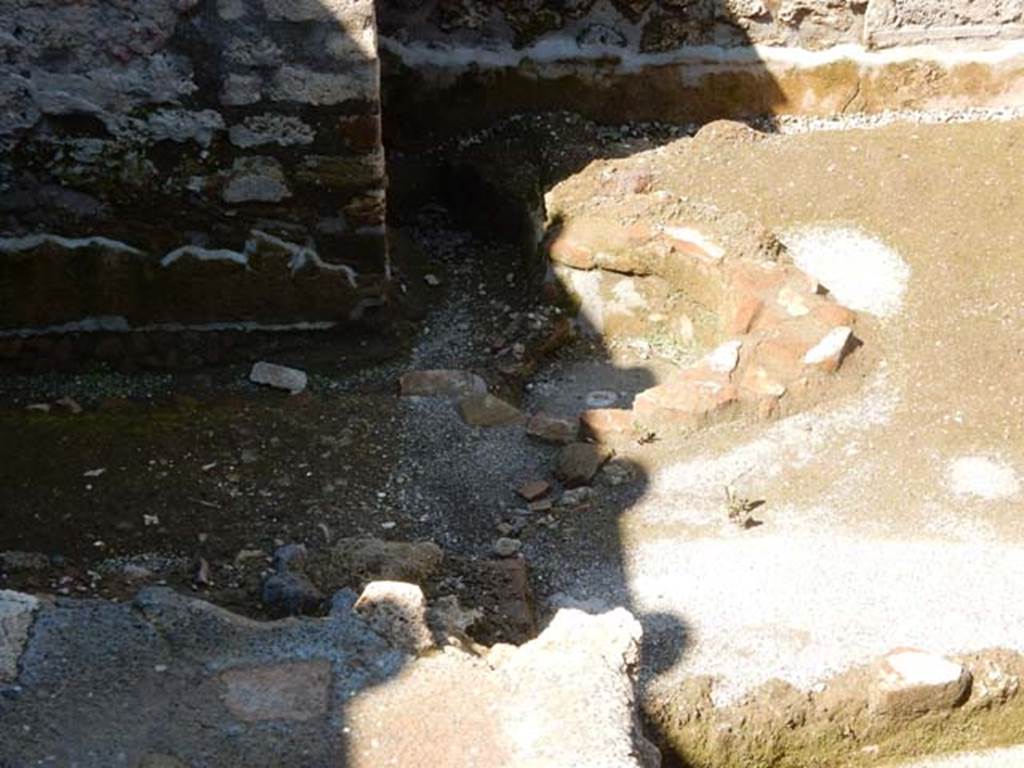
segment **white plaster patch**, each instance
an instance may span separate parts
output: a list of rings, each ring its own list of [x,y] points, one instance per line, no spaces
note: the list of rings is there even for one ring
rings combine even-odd
[[[45,244],[51,244],[70,250],[75,250],[83,248],[100,248],[110,251],[134,255],[142,255],[142,251],[122,242],[103,237],[70,238],[49,234],[39,234],[22,237],[8,238],[0,238],[0,252],[11,253],[34,250]]]
[[[725,250],[721,247],[707,238],[704,234],[697,230],[689,227],[663,226],[659,229],[665,234],[672,238],[694,244],[707,253],[710,258],[716,262],[721,260],[725,255]]]
[[[780,238],[789,250],[796,265],[824,285],[840,303],[854,310],[868,313],[881,317],[890,317],[898,313],[902,308],[910,273],[910,267],[897,252],[878,239],[854,228],[836,227],[811,227],[783,233]]]
[[[885,658],[886,662],[899,677],[901,683],[906,686],[935,686],[956,683],[962,677],[963,669],[960,665],[944,657],[916,650],[905,650],[891,653]]]
[[[169,267],[183,258],[190,258],[200,261],[224,261],[236,263],[242,266],[248,266],[248,258],[246,254],[226,249],[208,249],[190,245],[183,246],[168,253],[161,260],[160,265],[165,268]]]
[[[959,457],[950,462],[948,470],[948,484],[953,493],[960,496],[972,496],[986,500],[995,500],[1015,496],[1020,493],[1021,488],[1020,481],[1014,469],[1005,463],[981,456]]]
[[[343,273],[352,288],[357,288],[357,281],[358,275],[355,270],[346,265],[326,262],[322,260],[316,250],[310,247],[288,242],[259,230],[253,230],[253,239],[247,243],[246,253],[251,254],[260,242],[276,247],[290,254],[289,267],[293,274],[311,265],[321,270]]]
[[[743,343],[739,340],[731,340],[720,345],[708,355],[705,360],[711,370],[717,373],[726,374],[731,373],[737,366],[739,359],[739,352]]]
[[[848,327],[836,327],[831,330],[822,340],[805,354],[803,362],[809,365],[820,364],[841,354],[852,336],[852,329]]]
[[[525,60],[548,66],[548,75],[555,75],[558,64],[598,60],[616,62],[619,71],[636,72],[645,68],[684,64],[691,68],[702,65],[700,74],[749,67],[781,66],[813,68],[848,61],[867,67],[898,64],[910,61],[932,61],[947,67],[970,63],[995,66],[1024,56],[1024,41],[1016,40],[983,48],[924,44],[900,46],[874,52],[858,44],[841,44],[819,50],[761,44],[746,46],[684,46],[665,53],[641,53],[625,50],[616,45],[580,45],[576,39],[562,36],[546,37],[528,48],[518,49],[502,44],[489,47],[462,45],[440,45],[434,42],[408,44],[382,35],[380,45],[413,68],[494,68],[517,67]]]
[[[569,289],[580,300],[579,316],[583,324],[588,327],[592,332],[601,333],[604,327],[604,305],[601,295],[601,274],[597,271],[565,270],[560,273],[563,277],[568,277]]]
[[[639,309],[646,309],[648,305],[644,298],[638,293],[634,280],[628,278],[619,282],[612,288],[612,292],[616,299],[616,305],[624,310]]]

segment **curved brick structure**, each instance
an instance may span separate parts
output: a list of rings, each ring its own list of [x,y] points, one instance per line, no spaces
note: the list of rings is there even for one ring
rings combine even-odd
[[[583,425],[592,438],[611,440],[638,432],[690,430],[742,415],[771,418],[826,382],[859,342],[854,335],[856,313],[837,303],[823,286],[791,263],[782,244],[745,215],[691,202],[660,187],[657,173],[667,154],[689,151],[684,142],[626,160],[600,161],[553,189],[547,197],[551,229],[546,246],[557,275],[580,305],[581,321],[606,337],[666,338],[685,344],[697,343],[714,349],[695,364],[680,371],[672,379],[637,395],[631,412],[602,409],[582,414]],[[727,125],[711,126],[695,140],[697,152],[719,140],[737,140]],[[739,140],[757,140],[757,134],[740,132]]]

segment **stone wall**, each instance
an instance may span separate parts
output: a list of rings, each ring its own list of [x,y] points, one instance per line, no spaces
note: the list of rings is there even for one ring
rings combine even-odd
[[[0,0],[0,335],[59,328],[116,330],[176,326],[329,324],[355,316],[384,299],[388,269],[384,227],[385,175],[380,134],[379,68],[374,5],[370,0]]]
[[[1024,0],[566,0],[560,3],[519,0],[380,0],[388,139],[395,145],[412,144],[424,137],[483,125],[502,115],[527,110],[568,109],[609,124],[646,119],[697,123],[719,118],[788,114],[813,115],[905,109],[1021,106],[1024,100]]]
[[[1021,35],[1024,5],[1020,0],[776,0],[564,0],[560,2],[533,2],[514,0],[383,0],[382,34],[397,42],[426,41],[443,44],[460,43],[485,47],[505,43],[521,49],[556,35],[583,48],[621,47],[645,53],[662,52],[695,45],[740,46],[754,43],[817,49],[841,43],[858,43],[897,34],[905,39],[924,40]]]
[[[392,40],[407,42],[413,40],[476,45],[508,44],[521,49],[542,41],[550,41],[555,35],[583,49],[617,47],[646,53],[669,51],[688,45],[743,45],[752,42],[802,46],[815,48],[840,42],[860,40],[864,26],[864,2],[856,0],[580,0],[565,2],[532,3],[521,0],[456,0],[385,0],[381,32]]]
[[[523,111],[571,111],[605,124],[635,121],[702,122],[723,117],[1024,105],[1024,0],[375,0],[0,0],[0,337],[58,330],[327,326],[356,317],[386,301],[389,271],[385,231],[385,174],[381,136],[381,80],[376,17],[381,17],[387,140],[395,149],[417,149]]]

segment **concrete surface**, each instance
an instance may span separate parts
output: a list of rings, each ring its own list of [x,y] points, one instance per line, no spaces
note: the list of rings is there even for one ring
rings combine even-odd
[[[326,618],[258,623],[160,587],[142,591],[130,605],[96,600],[57,600],[43,605],[19,661],[17,680],[0,688],[0,765],[19,768],[38,765],[86,768],[173,766],[216,768],[223,766],[417,766],[535,768],[656,768],[661,758],[641,733],[631,670],[636,664],[641,626],[622,609],[595,618],[578,611],[562,611],[538,638],[520,647],[499,646],[485,656],[452,645],[430,648],[418,657],[383,639],[353,611],[354,593],[339,591]]]

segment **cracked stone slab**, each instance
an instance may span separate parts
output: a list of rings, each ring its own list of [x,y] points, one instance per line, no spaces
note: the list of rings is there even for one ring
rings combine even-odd
[[[224,702],[229,711],[239,719],[251,722],[270,720],[285,720],[304,721],[326,713],[331,675],[329,662],[324,659],[304,662],[286,662],[267,666],[229,669],[220,674],[220,678],[225,687]]]

